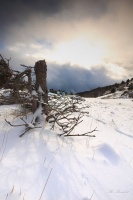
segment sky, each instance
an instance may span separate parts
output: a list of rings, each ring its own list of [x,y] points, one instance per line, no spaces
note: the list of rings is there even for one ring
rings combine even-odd
[[[75,92],[90,90],[96,87],[103,86],[129,79],[133,77],[133,22],[133,0],[36,0],[2,0],[0,6],[0,54],[2,54],[4,58],[11,58],[10,65],[12,68],[21,70],[20,64],[34,66],[36,61],[45,59],[48,69],[47,80],[49,88],[60,89]]]

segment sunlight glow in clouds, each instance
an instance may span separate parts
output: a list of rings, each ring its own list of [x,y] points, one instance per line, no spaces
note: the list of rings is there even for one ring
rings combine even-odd
[[[108,70],[109,74],[108,72],[109,76],[110,76],[114,79],[119,79],[120,81],[121,77],[123,77],[127,75],[128,77],[126,70],[123,68],[115,64],[110,63],[109,65],[108,63]]]
[[[105,49],[103,47],[96,44],[92,44],[88,39],[78,38],[76,39],[74,39],[68,42],[64,42],[59,44],[54,50],[51,54],[51,52],[47,54],[47,59],[48,59],[53,62],[60,63],[58,64],[70,63],[71,65],[75,65],[82,66],[88,68],[92,66],[93,65],[95,65],[103,63]]]

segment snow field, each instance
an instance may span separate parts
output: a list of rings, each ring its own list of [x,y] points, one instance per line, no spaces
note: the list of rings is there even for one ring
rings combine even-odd
[[[133,113],[133,101],[129,99],[87,99],[83,104],[91,105],[89,109],[90,114],[85,116],[83,123],[79,124],[73,132],[75,134],[89,131],[97,127],[97,132],[91,133],[97,136],[93,138],[89,137],[65,137],[65,138],[57,136],[60,130],[51,131],[47,123],[42,129],[35,129],[28,131],[21,139],[19,136],[23,131],[25,127],[12,127],[3,120],[6,119],[15,124],[20,124],[21,120],[10,114],[17,106],[0,106],[0,199],[3,200],[55,200],[133,200]]]

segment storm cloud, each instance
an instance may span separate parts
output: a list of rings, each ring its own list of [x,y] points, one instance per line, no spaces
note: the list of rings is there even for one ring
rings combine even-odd
[[[95,68],[91,70],[88,70],[80,67],[74,66],[73,67],[68,64],[61,66],[59,66],[55,64],[48,66],[48,77],[47,82],[49,90],[51,88],[58,90],[59,89],[69,92],[71,91],[75,93],[82,91],[88,91],[97,87],[111,84],[114,82],[114,79],[112,79],[106,74],[108,74],[106,68],[101,66],[98,67],[100,68]]]

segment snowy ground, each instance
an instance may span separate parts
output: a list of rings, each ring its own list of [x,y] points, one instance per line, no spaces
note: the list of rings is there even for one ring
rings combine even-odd
[[[98,131],[94,133],[97,137],[93,138],[86,137],[64,138],[58,137],[56,132],[50,131],[48,125],[41,129],[37,129],[27,132],[21,139],[19,136],[22,132],[24,128],[22,127],[12,127],[5,122],[5,118],[15,124],[21,124],[12,113],[16,106],[0,106],[0,200],[91,200],[133,200],[133,101],[130,99],[87,99],[83,104],[90,104],[90,114],[84,117],[84,122],[77,127],[74,131],[74,133],[82,133],[91,130],[96,127]]]

